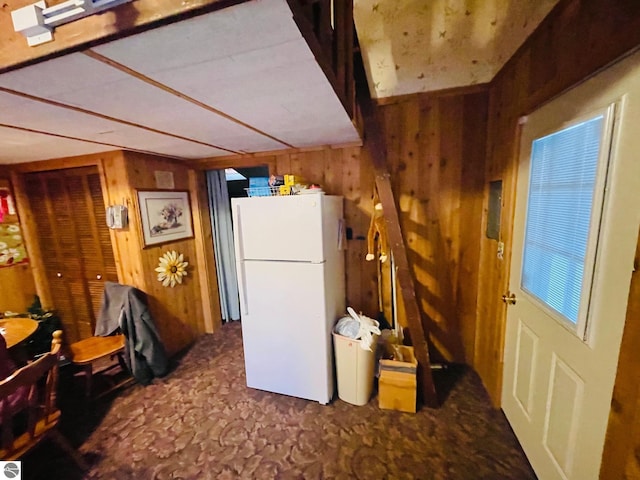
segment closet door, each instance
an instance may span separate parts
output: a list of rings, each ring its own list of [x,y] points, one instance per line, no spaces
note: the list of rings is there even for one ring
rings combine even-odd
[[[79,168],[29,174],[25,176],[25,182],[35,223],[38,231],[39,244],[52,298],[64,326],[66,339],[71,342],[92,336],[101,301],[104,281],[117,281],[116,267],[105,217],[105,212],[99,174],[96,167]]]

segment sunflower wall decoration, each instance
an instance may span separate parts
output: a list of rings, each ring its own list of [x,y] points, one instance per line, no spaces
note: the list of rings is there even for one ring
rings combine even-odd
[[[187,275],[186,267],[189,265],[188,262],[183,261],[183,254],[179,254],[175,251],[168,251],[159,258],[159,265],[155,270],[158,274],[157,278],[162,284],[165,287],[169,286],[173,288],[177,284],[182,284],[182,278]]]

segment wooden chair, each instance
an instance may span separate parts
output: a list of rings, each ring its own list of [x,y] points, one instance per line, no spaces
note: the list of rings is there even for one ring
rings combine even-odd
[[[1,428],[0,458],[5,461],[15,460],[20,458],[46,438],[51,438],[72,458],[81,469],[86,470],[87,466],[80,455],[57,430],[61,413],[56,404],[56,395],[62,331],[54,331],[51,351],[16,371],[0,382],[0,412]],[[15,421],[18,416],[26,416],[26,429],[25,433],[13,434],[19,423]]]
[[[70,354],[70,360],[73,364],[82,368],[85,374],[85,398],[90,399],[92,395],[92,391],[93,375],[97,373],[105,373],[119,366],[126,372],[128,370],[124,362],[123,356],[125,341],[124,335],[120,334],[109,336],[95,336],[84,339],[74,343],[69,346]],[[113,382],[107,390],[100,393],[99,397],[106,394],[116,389],[130,383],[134,380],[130,377],[120,382]],[[94,366],[98,364],[103,363],[108,359],[112,359],[118,358],[118,363],[113,363],[103,368],[94,370]]]

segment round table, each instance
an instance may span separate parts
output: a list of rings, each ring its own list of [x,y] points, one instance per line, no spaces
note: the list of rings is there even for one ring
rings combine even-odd
[[[8,349],[20,343],[30,337],[35,332],[38,327],[38,321],[28,318],[15,317],[13,318],[0,319],[0,332],[4,337]]]

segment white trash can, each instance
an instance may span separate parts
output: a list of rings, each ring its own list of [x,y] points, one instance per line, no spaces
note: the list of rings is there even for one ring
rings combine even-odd
[[[367,404],[372,394],[374,378],[375,354],[378,335],[373,335],[372,351],[362,349],[359,341],[333,332],[333,338],[335,357],[338,397],[343,401],[359,406]]]

